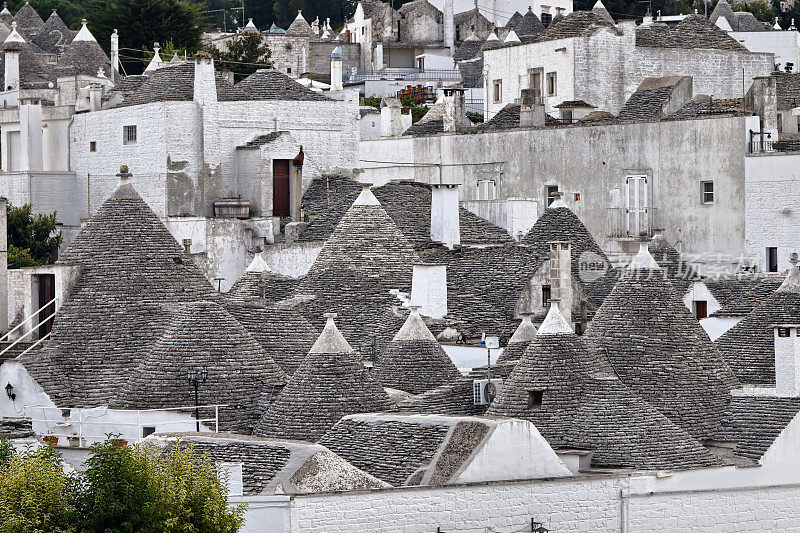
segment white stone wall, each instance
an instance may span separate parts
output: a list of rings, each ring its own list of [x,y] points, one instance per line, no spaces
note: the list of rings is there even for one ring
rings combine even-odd
[[[358,180],[379,185],[390,179],[404,178],[432,184],[439,182],[439,162],[442,161],[442,182],[461,184],[462,201],[475,199],[465,195],[476,190],[478,180],[495,179],[497,199],[522,198],[538,200],[539,215],[544,210],[545,186],[555,185],[566,194],[565,202],[578,215],[599,243],[607,248],[614,241],[608,236],[617,223],[616,211],[609,208],[621,207],[626,175],[641,173],[650,177],[650,204],[655,224],[666,229],[665,236],[670,242],[681,242],[685,253],[738,254],[744,252],[746,130],[758,128],[758,117],[716,117],[700,119],[583,127],[521,129],[466,135],[445,135],[365,141],[360,142],[360,166],[366,168]],[[700,181],[714,179],[716,199],[715,204],[705,205],[700,203]],[[581,157],[568,147],[581,147]]]
[[[761,268],[766,270],[766,247],[778,247],[778,271],[787,269],[790,265],[788,261],[791,253],[795,252],[800,253],[800,242],[797,235],[797,229],[800,222],[800,153],[774,153],[770,154],[753,154],[745,158],[746,175],[745,194],[745,236],[747,253],[761,257]]]

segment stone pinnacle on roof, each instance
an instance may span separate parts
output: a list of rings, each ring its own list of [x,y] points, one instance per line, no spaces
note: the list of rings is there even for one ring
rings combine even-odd
[[[4,44],[17,43],[26,43],[26,41],[22,35],[17,31],[17,22],[12,22],[11,32],[7,38],[5,39]]]
[[[537,329],[534,325],[531,320],[532,313],[527,312],[525,313],[520,313],[521,321],[519,325],[513,334],[503,352],[496,363],[514,362],[520,359],[527,347],[537,334]]]
[[[573,329],[559,310],[557,298],[550,301],[551,303],[550,308],[547,315],[535,334],[538,335],[552,335],[569,334],[573,333]]]
[[[250,264],[246,267],[245,272],[268,273],[272,271],[266,262],[260,254],[256,254]]]
[[[628,270],[634,270],[638,269],[649,270],[661,270],[661,268],[652,256],[649,251],[647,242],[641,242],[639,250],[627,267]]]
[[[382,386],[415,394],[419,394],[461,378],[461,374],[430,331],[421,317],[417,306],[411,306],[409,315],[403,325],[374,363],[374,370]]]
[[[78,41],[92,41],[96,42],[96,40],[92,33],[89,30],[87,26],[87,19],[82,19],[81,23],[82,27],[74,38],[73,37],[73,42]]]
[[[3,8],[1,12],[0,10],[0,15],[3,16],[7,15],[11,15],[10,11],[9,11],[7,6],[7,2],[3,2]]]
[[[776,292],[783,292],[800,293],[800,271],[797,266],[798,260],[798,253],[792,253],[789,260],[791,266],[788,271],[787,277],[777,290]]]
[[[597,0],[592,9],[591,12],[601,16],[611,23],[614,23],[614,20],[602,2],[602,0]]]
[[[145,69],[145,72],[151,72],[160,68],[164,63],[160,55],[160,46],[158,42],[154,42],[153,47],[154,53],[152,58],[148,65]]]
[[[552,203],[550,204],[549,208],[553,209],[560,208],[566,208],[567,206],[563,199],[563,193],[559,192],[551,194],[554,199]]]
[[[278,398],[271,404],[255,429],[256,435],[312,441],[318,440],[343,416],[358,413],[385,411],[392,408],[394,403],[379,384],[369,373],[334,323],[334,314],[327,313],[325,327],[304,361],[290,379]]]

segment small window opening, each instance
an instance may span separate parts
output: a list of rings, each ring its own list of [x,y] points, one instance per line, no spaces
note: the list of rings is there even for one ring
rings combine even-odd
[[[777,247],[769,247],[765,250],[767,250],[767,272],[777,272],[778,268]]]
[[[96,152],[96,141],[90,141],[90,152]]]
[[[146,437],[155,433],[156,429],[155,427],[149,426],[143,426],[142,429],[142,438],[146,438]]]
[[[542,304],[543,306],[547,306],[551,299],[551,286],[549,285],[543,285],[542,288]]]
[[[704,204],[710,204],[714,203],[714,181],[702,181],[701,184],[701,202]]]
[[[541,408],[543,399],[544,390],[533,390],[528,392],[528,409],[536,409]]]
[[[778,337],[790,337],[791,335],[791,329],[786,327],[780,327],[782,328],[778,328]]]
[[[137,126],[133,125],[123,126],[123,145],[136,144],[137,142]]]

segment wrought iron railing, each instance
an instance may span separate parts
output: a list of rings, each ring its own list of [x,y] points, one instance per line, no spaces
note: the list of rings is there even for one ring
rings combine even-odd
[[[636,209],[630,209],[623,207],[613,207],[607,209],[606,228],[606,236],[613,239],[631,239],[639,237],[642,232],[646,232],[648,237],[652,237],[654,233],[654,228],[658,228],[657,219],[657,209],[652,207],[644,207],[638,208],[638,222],[637,224]]]
[[[436,81],[443,80],[454,81],[461,80],[461,72],[457,69],[426,69],[404,68],[388,68],[377,71],[364,71],[344,73],[344,81],[352,83],[369,80],[427,80]]]

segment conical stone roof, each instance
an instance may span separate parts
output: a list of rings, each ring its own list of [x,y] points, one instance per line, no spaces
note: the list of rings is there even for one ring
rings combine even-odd
[[[108,405],[154,345],[170,317],[164,306],[208,299],[214,300],[219,297],[197,266],[135,190],[126,177],[94,214],[60,257],[57,264],[77,266],[80,272],[74,287],[56,315],[51,335],[41,351],[24,359],[23,363],[37,382],[57,405]]]
[[[3,51],[12,50],[18,51],[19,55],[19,64],[20,88],[42,88],[47,87],[48,83],[54,79],[53,74],[53,67],[50,65],[43,65],[37,55],[40,51],[37,47],[29,42],[18,30],[16,22],[12,22],[11,27],[11,31],[4,41],[2,46]],[[5,54],[0,52],[0,75],[4,80],[5,62]]]
[[[25,4],[21,7],[15,15],[13,20],[18,24],[18,29],[26,38],[29,41],[42,29],[45,23],[33,7],[26,0]]]
[[[193,405],[194,386],[187,381],[187,371],[207,371],[207,381],[198,387],[199,405],[227,404],[219,409],[220,431],[249,434],[262,413],[253,411],[263,394],[276,396],[287,379],[286,375],[262,347],[236,319],[215,302],[201,301],[186,304],[176,309],[166,329],[122,389],[119,399],[112,406],[129,409],[155,409]]]
[[[377,318],[399,301],[389,293],[394,289],[410,292],[413,265],[420,260],[411,245],[368,188],[364,188],[359,196],[341,219],[323,246],[314,263],[294,294],[313,299],[303,305],[303,313],[316,325],[323,326],[319,319],[325,312],[336,312],[339,317],[338,321],[346,338],[359,349],[363,343],[368,342]]]
[[[648,249],[650,254],[664,271],[666,276],[672,283],[679,295],[685,294],[689,286],[692,282],[701,279],[693,266],[682,258],[681,254],[670,244],[664,236],[659,234],[655,236],[648,244]]]
[[[298,284],[299,280],[281,275],[272,271],[261,256],[257,254],[245,271],[229,290],[227,296],[231,301],[240,302],[247,302],[262,299],[262,289],[264,299],[271,302],[277,302],[289,296]]]
[[[314,329],[307,319],[294,309],[285,306],[275,305],[268,302],[255,300],[248,302],[225,303],[225,307],[237,320],[260,344],[269,357],[275,360],[288,375],[292,374],[303,362],[318,336],[318,331]]]
[[[536,14],[529,8],[527,12],[511,31],[515,33],[522,42],[531,42],[544,32],[545,28]]]
[[[710,438],[716,430],[729,397],[730,389],[738,384],[735,377],[698,322],[687,309],[669,281],[650,255],[646,244],[642,243],[640,251],[596,313],[584,337],[589,342],[604,350],[621,380],[634,392],[696,438]]]
[[[473,34],[472,34],[466,38],[456,50],[453,57],[454,61],[463,61],[473,59],[479,56],[483,43]]]
[[[31,40],[31,42],[45,52],[51,54],[61,54],[71,42],[76,33],[71,31],[59,16],[55,10],[54,10],[41,29]]]
[[[325,434],[341,417],[351,414],[384,411],[392,408],[394,403],[379,384],[369,373],[337,328],[333,320],[333,315],[328,315],[325,327],[303,363],[293,375],[277,399],[263,416],[255,430],[256,435],[279,438],[305,440],[315,442]]]
[[[719,338],[716,343],[723,356],[742,384],[775,386],[774,326],[780,324],[800,324],[800,271],[793,264],[786,278],[777,290],[765,299],[748,315]]]
[[[498,36],[496,32],[492,32],[487,38],[484,42],[481,48],[481,51],[491,50],[502,47],[503,45]]]
[[[487,416],[512,417],[531,421],[554,448],[575,448],[592,450],[592,466],[658,469],[667,468],[690,468],[719,465],[720,461],[682,430],[624,386],[603,354],[574,334],[556,305],[552,305],[546,319],[487,412]]]
[[[412,306],[410,315],[392,340],[374,363],[374,371],[377,378],[384,387],[402,390],[414,394],[419,394],[460,378],[461,374],[430,331],[420,316],[418,308]]]
[[[110,60],[88,29],[84,18],[82,28],[67,47],[59,59],[55,69],[57,75],[76,75],[97,76],[101,68],[107,76],[111,71],[111,65]]]
[[[302,15],[302,11],[298,11],[298,15],[291,24],[286,31],[286,36],[305,36],[312,37],[315,35],[311,27]]]
[[[13,21],[13,16],[8,9],[7,2],[3,2],[3,7],[0,11],[0,23],[4,24],[10,28]]]
[[[592,260],[602,260],[608,264],[608,258],[581,220],[558,198],[546,210],[522,239],[521,243],[530,247],[537,258],[541,261],[548,260],[550,252],[549,241],[565,241],[571,243],[571,259],[573,275],[579,278],[580,272],[579,267],[581,259],[591,256]]]
[[[613,18],[608,11],[601,0],[597,0],[592,9],[591,12],[596,14],[602,17],[609,22],[613,24],[615,22]]]
[[[521,321],[497,362],[499,364],[508,362],[509,363],[516,362],[521,358],[531,341],[534,340],[537,330],[532,322],[530,313],[523,313]]]

